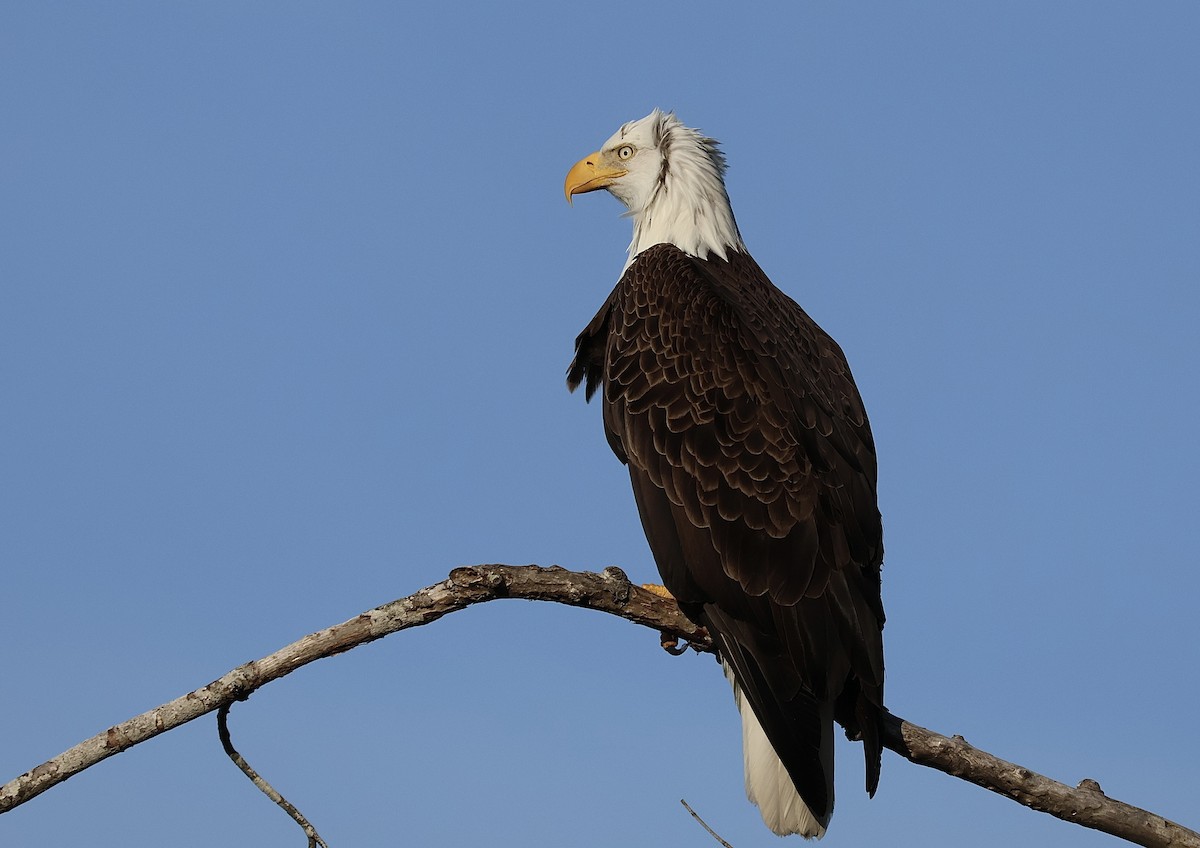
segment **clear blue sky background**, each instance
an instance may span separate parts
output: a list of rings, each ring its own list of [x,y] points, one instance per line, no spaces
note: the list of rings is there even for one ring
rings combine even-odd
[[[0,631],[4,673],[0,779],[7,780],[110,725],[177,696],[305,634],[442,579],[457,564],[532,562],[595,570],[618,563],[639,581],[655,576],[623,473],[602,439],[599,410],[563,388],[573,340],[616,280],[630,228],[609,196],[562,201],[564,171],[626,121],[661,105],[725,142],[732,200],[747,244],[767,271],[844,345],[868,405],[878,444],[886,544],[888,703],[899,714],[1071,783],[1092,776],[1112,795],[1200,826],[1197,451],[1200,275],[1200,5],[1190,2],[796,3],[744,8],[730,3],[6,3],[0,14]],[[710,658],[665,656],[654,635],[612,617],[510,601],[477,608],[308,668],[259,692],[233,712],[234,735],[248,758],[309,815],[332,845],[710,845],[677,802],[684,796],[737,848],[776,843],[742,796],[738,721],[725,683]],[[7,846],[301,846],[303,838],[223,759],[210,716],[106,762],[0,819],[0,842]],[[878,797],[866,800],[858,747],[839,750],[839,804],[826,845],[1117,845],[887,753]]]

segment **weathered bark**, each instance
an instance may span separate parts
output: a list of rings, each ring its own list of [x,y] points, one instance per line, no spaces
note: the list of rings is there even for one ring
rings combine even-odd
[[[317,659],[332,656],[400,630],[431,623],[445,615],[478,603],[503,598],[550,601],[608,612],[662,632],[665,644],[679,638],[699,650],[712,650],[707,634],[684,617],[673,601],[631,584],[620,568],[606,568],[601,574],[573,572],[557,567],[482,565],[454,569],[447,580],[305,637],[264,658],[239,666],[206,686],[110,728],[0,787],[0,813],[10,810],[85,769],[132,746],[244,698],[257,689]],[[1070,822],[1096,829],[1149,848],[1200,848],[1200,835],[1154,814],[1106,797],[1094,781],[1086,780],[1074,789],[970,746],[960,737],[948,738],[889,715],[884,745],[915,763],[935,768]]]
[[[883,741],[886,747],[915,763],[937,769],[1012,799],[1028,807],[1074,823],[1105,832],[1136,844],[1156,848],[1193,848],[1200,845],[1200,835],[1158,815],[1106,796],[1095,779],[1086,779],[1073,788],[972,746],[961,736],[946,737],[888,713]]]

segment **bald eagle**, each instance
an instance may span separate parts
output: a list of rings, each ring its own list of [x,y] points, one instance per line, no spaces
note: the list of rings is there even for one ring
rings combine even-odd
[[[884,672],[880,575],[883,553],[873,438],[861,399],[840,347],[789,297],[776,288],[748,253],[737,228],[724,183],[725,161],[716,141],[682,124],[673,113],[655,112],[621,127],[600,149],[571,167],[564,186],[567,197],[604,188],[628,208],[634,227],[626,265],[614,290],[578,338],[567,381],[572,391],[585,382],[587,399],[602,390],[604,429],[609,446],[628,468],[640,518],[664,584],[686,614],[712,634],[742,718],[746,792],[776,834],[824,835],[834,806],[834,721],[865,746],[867,792],[873,795],[879,781]]]

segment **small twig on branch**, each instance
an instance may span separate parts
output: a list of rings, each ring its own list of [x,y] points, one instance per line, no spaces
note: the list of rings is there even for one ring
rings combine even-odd
[[[680,799],[680,802],[692,817],[721,845],[725,848],[734,848],[710,827],[695,811],[684,799]]]
[[[707,634],[684,617],[674,602],[632,584],[619,568],[607,568],[602,574],[572,572],[557,567],[484,565],[454,569],[447,580],[301,639],[264,658],[242,665],[206,686],[106,730],[0,787],[0,813],[6,812],[106,758],[231,703],[313,661],[340,653],[395,632],[428,623],[474,604],[504,598],[550,601],[608,612],[682,640],[697,651],[713,650]],[[948,738],[889,715],[884,736],[885,745],[915,763],[944,771],[1066,821],[1096,829],[1148,848],[1200,848],[1200,835],[1160,816],[1107,797],[1092,780],[1074,789],[974,748],[959,737]]]
[[[315,829],[293,804],[289,802],[263,778],[248,763],[232,744],[227,722],[230,704],[223,704],[218,710],[217,718],[219,739],[226,754],[243,773],[265,794],[300,826],[308,838],[308,848],[329,848]]]

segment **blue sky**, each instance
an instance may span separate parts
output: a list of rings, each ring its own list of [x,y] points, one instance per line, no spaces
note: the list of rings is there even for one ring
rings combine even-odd
[[[460,563],[534,563],[655,576],[623,472],[603,441],[598,410],[563,388],[573,340],[615,282],[630,233],[616,200],[597,194],[564,204],[564,171],[626,121],[663,106],[722,140],[731,164],[728,186],[745,240],[763,267],[843,344],[877,435],[886,541],[888,701],[894,712],[1070,783],[1092,776],[1112,795],[1198,827],[1197,522],[1200,235],[1200,8],[1194,3],[795,3],[741,9],[725,4],[112,3],[8,3],[0,13],[0,561],[5,697],[0,776],[5,781],[87,737],[310,632],[437,581]],[[242,752],[311,818],[332,845],[704,845],[708,839],[677,804],[683,796],[736,848],[775,843],[742,795],[737,713],[711,659],[666,657],[652,632],[581,610],[513,602],[490,604],[304,669],[237,706],[231,722]],[[109,760],[0,819],[5,846],[299,845],[299,832],[232,769],[207,718]],[[886,753],[878,797],[865,799],[858,748],[839,750],[839,803],[826,844],[1116,845],[1112,838],[1067,825]]]

